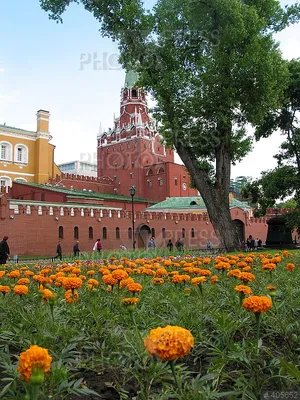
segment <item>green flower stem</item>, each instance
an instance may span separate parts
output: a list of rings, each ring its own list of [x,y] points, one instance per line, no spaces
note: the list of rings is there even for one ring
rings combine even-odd
[[[261,314],[260,312],[256,312],[255,314],[256,322],[256,333],[257,349],[257,354],[259,351],[259,346],[260,330]]]
[[[30,400],[38,400],[39,394],[40,385],[36,384],[32,385],[31,386],[31,395]]]
[[[182,390],[180,385],[179,384],[175,369],[175,361],[173,360],[168,362],[172,372],[176,386],[177,387],[180,394],[181,396],[182,394]]]
[[[54,304],[53,303],[49,303],[50,309],[52,320],[53,324],[54,322]]]
[[[140,339],[142,344],[144,343],[143,340],[143,339],[139,330],[136,323],[134,316],[134,311],[131,307],[130,309],[131,306],[129,306],[129,312],[131,320],[135,328]]]
[[[240,292],[240,297],[239,295],[240,299],[240,306],[242,306],[243,301],[245,297],[245,294],[242,292]]]

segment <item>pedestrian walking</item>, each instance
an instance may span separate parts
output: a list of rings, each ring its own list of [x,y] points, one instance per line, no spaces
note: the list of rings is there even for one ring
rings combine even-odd
[[[53,258],[55,259],[60,258],[58,259],[62,260],[62,249],[60,241],[59,240],[57,246],[56,251],[57,255]]]
[[[79,246],[79,241],[76,241],[76,242],[73,247],[73,251],[74,257],[79,256],[80,251]]]
[[[8,259],[9,259],[10,252],[9,247],[7,242],[8,238],[8,236],[4,236],[2,241],[0,243],[0,264],[6,264]]]
[[[170,252],[171,251],[173,250],[173,244],[171,240],[170,238],[167,244],[167,246]]]

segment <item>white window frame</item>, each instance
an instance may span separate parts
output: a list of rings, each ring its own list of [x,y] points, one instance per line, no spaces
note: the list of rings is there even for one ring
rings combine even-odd
[[[11,143],[5,141],[1,141],[0,144],[0,160],[2,161],[6,161],[11,162],[12,160],[12,147]],[[7,153],[5,158],[2,158],[2,145],[6,145],[7,147],[6,153],[7,151]]]
[[[8,187],[11,187],[12,185],[12,181],[10,177],[8,176],[0,176],[0,189],[4,186],[5,186],[6,190],[7,193],[8,191]],[[5,185],[3,185],[2,186],[2,181],[5,181]]]
[[[14,148],[14,161],[15,163],[24,164],[28,164],[28,155],[29,153],[28,148],[26,145],[19,143],[20,144],[16,144]],[[22,149],[22,156],[20,161],[18,158],[18,154],[19,154],[18,150],[19,148]]]

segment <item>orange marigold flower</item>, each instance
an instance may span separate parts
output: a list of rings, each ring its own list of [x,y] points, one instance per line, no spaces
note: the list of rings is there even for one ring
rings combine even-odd
[[[67,289],[64,296],[67,303],[70,304],[74,302],[75,304],[78,301],[79,297],[78,293],[75,289],[73,294],[71,289],[68,290]]]
[[[275,291],[277,289],[276,286],[270,285],[266,287],[268,288],[267,289],[271,291]]]
[[[93,287],[95,287],[95,288],[99,286],[99,284],[98,280],[94,279],[89,279],[87,283]]]
[[[227,270],[231,268],[231,265],[227,262],[221,261],[217,263],[214,267],[215,269],[222,270]]]
[[[155,272],[155,276],[159,277],[163,277],[168,275],[168,273],[166,269],[164,268],[160,268]]]
[[[227,275],[229,277],[239,277],[241,273],[242,272],[238,269],[232,269],[234,270],[230,270]]]
[[[250,296],[246,298],[245,298],[243,302],[243,306],[247,312],[248,311],[249,311],[257,313],[263,313],[267,311],[272,308],[272,300],[267,296]]]
[[[240,293],[243,293],[244,295],[248,295],[252,294],[252,292],[251,288],[245,285],[238,285],[236,286],[235,286],[234,290]]]
[[[199,269],[197,272],[197,274],[208,277],[209,276],[211,275],[211,271],[206,269]]]
[[[207,257],[206,256],[203,260],[203,264],[209,264],[211,262],[211,258]]]
[[[72,270],[72,274],[76,275],[80,275],[81,273],[81,269],[77,268],[73,268]]]
[[[286,270],[290,272],[292,272],[294,270],[295,266],[293,263],[288,263],[286,266]]]
[[[20,272],[18,270],[14,270],[7,274],[7,276],[9,276],[11,278],[15,279],[19,279],[20,277]]]
[[[16,285],[14,288],[14,293],[21,296],[22,295],[24,295],[28,293],[28,287],[25,285]]]
[[[88,272],[87,270],[87,275],[94,275],[95,273],[95,271],[93,270],[89,270]]]
[[[272,271],[276,269],[276,264],[274,263],[266,263],[268,264],[264,264],[262,267],[262,270]]]
[[[137,293],[141,292],[143,288],[141,284],[137,283],[131,283],[129,284],[128,284],[126,288],[127,288],[127,290],[133,293]]]
[[[122,300],[123,304],[128,305],[136,305],[140,300],[141,299],[134,297],[130,297],[132,298],[123,298]]]
[[[82,281],[80,278],[76,277],[65,277],[62,282],[62,286],[63,286],[65,290],[74,289],[79,289],[82,285]]]
[[[108,275],[103,275],[102,278],[103,283],[104,283],[108,285],[113,285],[111,286],[118,284],[118,280],[114,278],[113,277],[111,274],[106,274]]]
[[[244,261],[239,262],[237,263],[237,267],[242,268],[247,267],[247,263]]]
[[[47,268],[43,268],[42,270],[41,268],[40,275],[47,275],[50,271],[51,273],[51,269]]]
[[[192,278],[188,275],[179,275],[180,279],[180,282],[189,282],[191,279]]]
[[[164,279],[162,278],[153,278],[152,283],[155,285],[160,285],[164,284]]]
[[[40,347],[36,345],[31,345],[29,349],[21,353],[19,360],[19,365],[17,369],[20,373],[21,380],[30,381],[32,374],[36,371],[41,371],[46,375],[49,371],[51,366],[52,358],[49,354],[47,349]]]
[[[164,262],[164,266],[168,266],[167,267],[172,265],[172,261],[168,259],[169,260],[165,260]]]
[[[8,286],[4,286],[0,285],[0,293],[3,293],[4,296],[5,294],[10,292],[10,287]]]
[[[49,300],[54,300],[56,298],[56,294],[51,291],[52,290],[47,289],[43,289],[42,294],[42,299],[46,304],[48,301]]]
[[[251,273],[247,272],[241,272],[241,273],[238,278],[240,278],[238,279],[244,282],[251,282],[255,280],[255,275]]]
[[[20,278],[17,282],[18,285],[26,285],[30,284],[30,280],[27,278]]]
[[[123,269],[117,269],[112,272],[112,277],[118,281],[120,281],[128,278],[129,276],[127,272]]]
[[[183,357],[189,353],[194,344],[194,339],[190,331],[184,328],[176,326],[167,326],[163,328],[159,327],[151,330],[149,335],[144,340],[144,344],[146,349],[151,356],[156,356],[164,361],[169,361],[178,359]]]
[[[214,285],[218,280],[218,276],[217,275],[213,275],[210,279],[211,284]]]
[[[192,278],[191,282],[193,286],[197,286],[202,283],[206,281],[206,277],[203,276],[201,277]]]
[[[0,272],[0,280],[6,273],[6,271],[2,270]]]
[[[178,274],[174,275],[173,274],[172,281],[175,285],[176,284],[181,282],[181,278],[179,277],[182,277]]]
[[[119,284],[120,289],[122,289],[128,285],[128,284],[133,283],[134,283],[134,279],[130,277],[126,279],[120,281]]]

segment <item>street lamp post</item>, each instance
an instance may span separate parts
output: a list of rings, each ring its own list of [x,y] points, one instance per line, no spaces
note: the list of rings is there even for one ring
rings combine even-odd
[[[132,186],[129,190],[132,200],[132,233],[132,246],[135,251],[135,229],[134,212],[134,196],[136,192],[136,187],[134,186]]]

